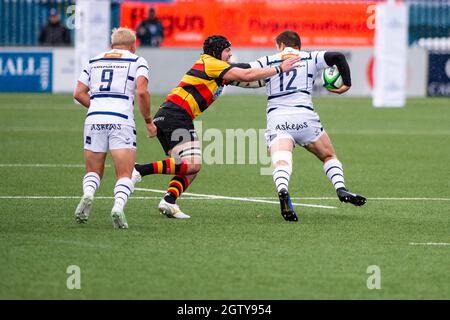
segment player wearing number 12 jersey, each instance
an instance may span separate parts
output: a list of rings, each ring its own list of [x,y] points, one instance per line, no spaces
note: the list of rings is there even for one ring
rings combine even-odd
[[[269,66],[265,68],[243,68],[239,65],[230,64],[230,59],[232,55],[230,42],[225,37],[218,35],[209,36],[204,42],[203,51],[199,58],[182,78],[178,85],[171,91],[155,116],[154,122],[157,128],[157,137],[166,154],[171,156],[167,159],[146,164],[136,164],[133,174],[133,182],[139,182],[143,176],[158,174],[174,174],[166,193],[158,206],[160,213],[170,218],[185,219],[191,217],[181,211],[176,201],[194,180],[201,168],[201,150],[199,141],[194,127],[193,120],[208,108],[220,95],[224,86],[235,81],[252,81],[261,80],[284,71],[290,71],[299,60],[297,57],[287,59],[277,66]]]
[[[346,188],[342,164],[338,159],[330,139],[322,126],[318,115],[315,111],[311,98],[314,81],[319,72],[328,67],[336,65],[343,79],[344,85],[338,89],[333,89],[329,91],[340,94],[348,90],[351,85],[350,70],[344,55],[338,52],[316,51],[308,52],[300,50],[301,46],[300,36],[295,32],[287,30],[277,36],[276,40],[277,54],[263,57],[250,63],[250,67],[259,68],[278,65],[287,58],[295,56],[301,58],[299,65],[294,69],[288,72],[284,72],[267,78],[265,84],[268,98],[266,140],[274,167],[273,178],[279,196],[282,216],[286,221],[299,221],[292,205],[288,191],[289,178],[292,172],[292,151],[296,144],[301,145],[318,157],[323,163],[324,171],[334,187],[340,200],[360,207],[366,202],[366,198],[360,195],[349,192]]]
[[[99,186],[103,174],[106,155],[110,152],[114,162],[117,180],[114,190],[115,201],[111,213],[114,228],[127,229],[128,227],[124,212],[125,205],[134,188],[131,178],[133,168],[135,161],[136,133],[133,109],[135,93],[137,93],[140,111],[145,120],[149,136],[156,136],[156,128],[153,123],[150,111],[150,95],[148,91],[148,65],[145,59],[134,54],[136,38],[134,32],[125,28],[113,29],[111,38],[112,50],[102,53],[90,60],[88,65],[82,72],[74,92],[74,98],[88,109],[85,120],[84,135],[84,154],[86,169],[86,173],[83,179],[83,196],[75,212],[75,218],[78,223],[86,223],[90,213],[95,193]]]

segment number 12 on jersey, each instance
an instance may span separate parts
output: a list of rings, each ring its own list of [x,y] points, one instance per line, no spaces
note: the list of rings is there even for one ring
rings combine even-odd
[[[295,69],[292,70],[286,73],[287,78],[292,72],[292,75],[287,84],[286,88],[284,88],[284,73],[280,73],[279,75],[280,79],[280,92],[282,92],[285,90],[296,90],[297,88],[296,86],[292,86],[292,84],[294,81],[297,75],[297,70]]]

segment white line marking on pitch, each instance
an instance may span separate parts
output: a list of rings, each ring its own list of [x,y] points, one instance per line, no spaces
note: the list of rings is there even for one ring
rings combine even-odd
[[[394,197],[390,198],[368,198],[368,200],[385,200],[402,201],[450,201],[450,198],[397,198]]]
[[[0,196],[0,199],[26,199],[24,200],[31,199],[33,200],[36,199],[81,199],[81,196]],[[133,196],[129,198],[131,199],[142,200],[161,199],[161,197],[157,196],[141,197]],[[108,200],[115,199],[114,197],[110,196],[98,196],[94,198],[97,200],[103,200],[107,199]],[[184,200],[197,200],[200,198],[196,197],[183,197]],[[213,199],[205,198],[204,200],[215,200]]]
[[[450,198],[368,198],[368,200],[384,200],[389,201],[387,200],[398,201],[450,201]],[[291,197],[291,199],[296,200],[338,200],[338,198],[336,197]],[[263,199],[272,200],[277,199],[279,198],[271,197],[250,197],[253,199]]]
[[[0,199],[80,199],[82,196],[0,196]],[[428,201],[426,200],[435,201],[450,201],[450,198],[369,198],[369,200],[415,200]],[[183,196],[182,200],[193,200],[197,199],[202,198],[202,200],[218,200],[221,198],[215,198],[218,196],[214,196],[198,195],[197,194],[194,196]],[[296,200],[339,200],[334,197],[291,197],[291,199]],[[162,197],[153,196],[143,197],[133,196],[130,199],[144,200],[159,199]],[[270,197],[248,197],[250,198],[243,198],[249,200],[275,200],[278,198]],[[97,196],[96,199],[114,199],[114,197],[101,196]],[[148,191],[148,189],[135,188],[140,191]],[[165,193],[165,191],[159,190],[158,193]]]
[[[51,243],[69,244],[76,245],[78,245],[93,248],[108,249],[112,247],[110,246],[109,246],[101,244],[93,244],[79,241],[61,240],[54,240],[48,239],[50,240],[44,240]]]
[[[83,168],[86,166],[83,164],[0,164],[0,167],[35,167],[50,168],[48,167],[55,168]],[[106,167],[109,167],[109,165],[106,165]]]
[[[275,204],[279,204],[279,202],[277,201],[272,201],[260,199],[248,198],[236,197],[232,197],[213,195],[201,194],[187,193],[183,193],[184,195],[198,197],[202,199],[205,198],[220,200],[230,200],[248,202],[266,203]],[[319,205],[307,204],[303,204],[293,203],[293,205],[318,208],[331,209],[336,209],[336,207],[330,206]],[[166,193],[166,190],[151,189],[143,188],[135,188],[135,190],[159,193]]]
[[[450,131],[446,130],[437,130],[430,132],[415,130],[417,131],[409,131],[411,130],[406,131],[401,129],[394,129],[390,130],[354,130],[350,131],[342,130],[330,130],[328,134],[334,134],[365,135],[404,135],[408,136],[415,135],[450,135]]]
[[[409,245],[413,245],[417,246],[421,245],[426,246],[450,246],[450,243],[440,243],[430,242],[420,243],[410,242]]]
[[[212,195],[194,194],[190,193],[185,193],[183,194],[189,197],[182,197],[183,200],[229,200],[249,202],[267,203],[274,204],[279,204],[279,201],[270,201],[258,199],[246,198],[229,197]],[[27,200],[52,199],[80,199],[82,196],[0,196],[0,199],[23,199]],[[308,204],[302,204],[292,203],[295,205],[308,207],[312,207],[330,209],[334,209],[337,207]],[[147,189],[137,188],[134,190],[162,193],[166,193],[166,190],[161,190]],[[141,197],[133,196],[129,199],[143,200],[152,199],[161,199],[161,197]],[[101,200],[106,199],[110,200],[115,198],[113,197],[96,196],[95,199],[99,199]]]

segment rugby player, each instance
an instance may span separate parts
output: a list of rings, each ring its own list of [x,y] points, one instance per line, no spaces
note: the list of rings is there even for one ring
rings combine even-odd
[[[86,173],[83,179],[83,196],[75,211],[75,218],[78,223],[86,223],[92,207],[95,193],[99,186],[104,172],[104,166],[107,152],[110,152],[114,163],[117,179],[114,190],[115,201],[111,213],[114,228],[125,229],[129,227],[124,212],[124,208],[130,195],[134,188],[131,177],[135,162],[136,134],[133,110],[134,98],[136,92],[141,114],[145,120],[149,137],[156,136],[156,130],[150,111],[150,94],[148,90],[148,64],[145,59],[134,54],[136,37],[132,30],[125,28],[113,29],[111,37],[112,50],[102,53],[90,60],[88,65],[82,72],[78,80],[74,93],[74,98],[88,109],[85,121],[84,132],[84,153]]]
[[[154,117],[154,122],[157,128],[157,137],[168,158],[164,160],[142,165],[136,163],[132,178],[134,183],[141,181],[142,177],[153,174],[170,174],[175,176],[170,180],[167,191],[158,206],[160,213],[170,218],[186,219],[191,217],[181,211],[176,201],[194,180],[201,168],[201,147],[192,121],[208,108],[220,95],[225,84],[235,81],[250,82],[268,78],[275,75],[292,70],[300,60],[298,57],[287,59],[278,65],[264,68],[241,68],[239,64],[234,65],[229,62],[232,55],[231,44],[224,36],[216,35],[207,38],[204,42],[203,53],[188,72],[184,75],[177,87],[170,92]]]
[[[363,206],[366,202],[366,197],[350,192],[345,185],[343,168],[342,164],[338,159],[330,138],[321,125],[319,116],[315,111],[311,98],[314,81],[319,72],[328,67],[336,65],[342,77],[344,85],[338,89],[329,89],[332,93],[341,94],[349,90],[351,86],[351,78],[349,66],[344,55],[338,52],[320,51],[305,52],[301,50],[301,39],[296,32],[287,30],[279,34],[276,38],[276,46],[278,53],[270,56],[265,56],[249,64],[250,68],[266,68],[270,66],[277,66],[287,58],[295,56],[301,58],[300,64],[293,70],[270,76],[265,82],[267,97],[268,95],[266,140],[274,169],[273,178],[278,194],[283,218],[288,221],[298,221],[298,217],[291,202],[288,190],[289,181],[292,171],[292,151],[297,144],[314,154],[323,164],[324,171],[334,188],[340,201],[350,203],[356,206]]]

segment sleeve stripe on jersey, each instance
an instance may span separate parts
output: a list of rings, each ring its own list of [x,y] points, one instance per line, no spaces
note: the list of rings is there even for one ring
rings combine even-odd
[[[218,79],[222,80],[224,76],[227,72],[233,68],[235,67],[233,66],[231,66],[227,68],[222,71],[219,76]]]
[[[89,77],[89,73],[85,70],[82,71],[85,72]]]
[[[101,58],[89,60],[89,63],[91,63],[99,61],[119,61],[136,62],[139,58],[139,57],[134,59],[130,58]]]
[[[276,63],[280,63],[284,61],[282,60],[275,60],[267,63],[269,64],[267,65],[275,64]]]
[[[95,94],[90,97],[91,100],[97,98],[115,98],[120,99],[129,100],[129,97],[125,95],[115,94]]]
[[[148,67],[144,65],[141,65],[136,68],[138,69],[142,67],[146,68],[148,70],[150,69]]]
[[[98,111],[94,112],[88,113],[86,117],[88,117],[94,115],[107,115],[116,116],[121,118],[128,119],[128,116],[123,114],[114,112],[101,111]]]
[[[136,79],[134,77],[130,76],[126,77],[129,78],[127,79],[133,81]]]

